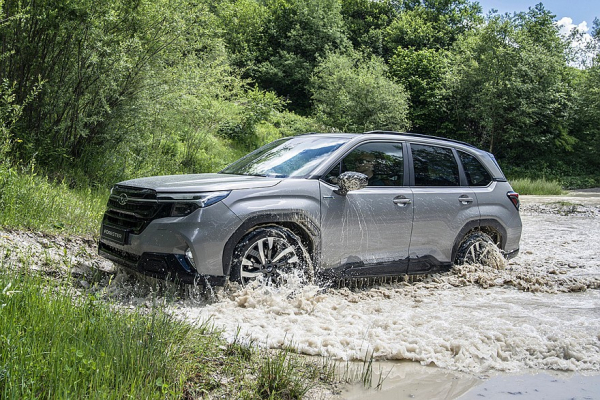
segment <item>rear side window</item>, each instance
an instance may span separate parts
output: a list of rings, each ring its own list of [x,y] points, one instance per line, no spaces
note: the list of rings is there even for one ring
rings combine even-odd
[[[459,157],[463,166],[469,186],[486,186],[492,181],[492,177],[478,159],[472,155],[458,150]]]
[[[442,147],[416,144],[411,144],[411,149],[413,161],[415,177],[415,186],[460,186],[458,164],[451,149]]]

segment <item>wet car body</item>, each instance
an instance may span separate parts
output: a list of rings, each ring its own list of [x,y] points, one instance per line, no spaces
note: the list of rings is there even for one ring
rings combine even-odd
[[[464,143],[422,135],[387,132],[371,132],[363,134],[309,134],[280,140],[259,149],[219,173],[141,178],[119,183],[113,188],[102,226],[99,253],[121,265],[138,272],[161,278],[173,278],[186,282],[224,284],[230,276],[238,280],[265,274],[284,265],[307,264],[319,275],[338,278],[393,276],[434,272],[452,266],[461,250],[460,245],[475,232],[483,232],[510,258],[518,253],[521,230],[518,199],[491,154]],[[339,188],[345,174],[353,170],[351,156],[361,153],[378,156],[379,176],[366,186],[344,193]],[[482,175],[482,179],[470,177],[469,173]]]

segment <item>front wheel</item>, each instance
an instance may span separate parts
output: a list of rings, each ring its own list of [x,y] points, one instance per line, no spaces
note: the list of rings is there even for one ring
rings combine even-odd
[[[303,282],[311,282],[313,278],[313,269],[310,257],[300,238],[288,228],[275,225],[270,225],[255,229],[246,235],[236,246],[234,252],[230,280],[245,284],[261,276],[267,284],[281,284],[285,282],[285,276],[293,272],[298,272]]]

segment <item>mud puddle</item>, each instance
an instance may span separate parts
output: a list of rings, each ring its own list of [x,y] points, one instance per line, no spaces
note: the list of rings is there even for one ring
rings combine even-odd
[[[550,399],[571,400],[598,399],[600,395],[600,375],[584,375],[577,373],[557,371],[530,370],[515,374],[497,373],[481,376],[455,372],[433,367],[422,366],[416,363],[383,361],[375,365],[374,379],[378,379],[380,371],[385,379],[381,389],[366,388],[359,384],[346,387],[336,398],[347,400],[357,400],[367,398],[371,400],[396,400],[400,399],[441,400],[457,399],[464,400],[503,400],[511,398],[529,400]]]
[[[600,242],[600,210],[598,198],[581,202],[569,197],[569,201],[525,202],[522,214],[524,228],[520,255],[503,269],[464,266],[446,274],[434,275],[420,282],[381,285],[359,290],[300,287],[272,288],[259,286],[246,288],[226,294],[219,302],[201,305],[183,304],[175,311],[192,321],[209,321],[224,330],[224,335],[231,338],[239,331],[255,343],[268,348],[282,348],[291,345],[303,354],[331,357],[338,360],[373,360],[381,362],[384,370],[388,362],[399,371],[397,380],[392,373],[386,378],[381,391],[369,392],[369,398],[393,398],[383,396],[387,387],[418,398],[455,398],[473,393],[489,398],[502,398],[502,394],[492,386],[495,374],[534,389],[547,379],[563,379],[576,398],[584,386],[597,385],[600,365],[600,252],[597,247]],[[431,377],[433,391],[419,396],[410,384],[403,390],[405,382],[427,382]],[[531,375],[532,371],[541,371],[542,378],[518,378]],[[555,378],[555,371],[570,371],[572,375]],[[346,393],[341,398],[360,398],[360,388],[358,394]]]

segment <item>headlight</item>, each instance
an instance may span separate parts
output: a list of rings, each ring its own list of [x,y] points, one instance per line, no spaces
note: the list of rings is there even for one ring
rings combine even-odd
[[[204,208],[214,204],[226,198],[230,193],[230,191],[222,191],[218,192],[198,193],[168,193],[158,194],[157,198],[159,202],[166,202],[172,204],[170,216],[175,217],[180,217],[188,215],[199,208]]]

